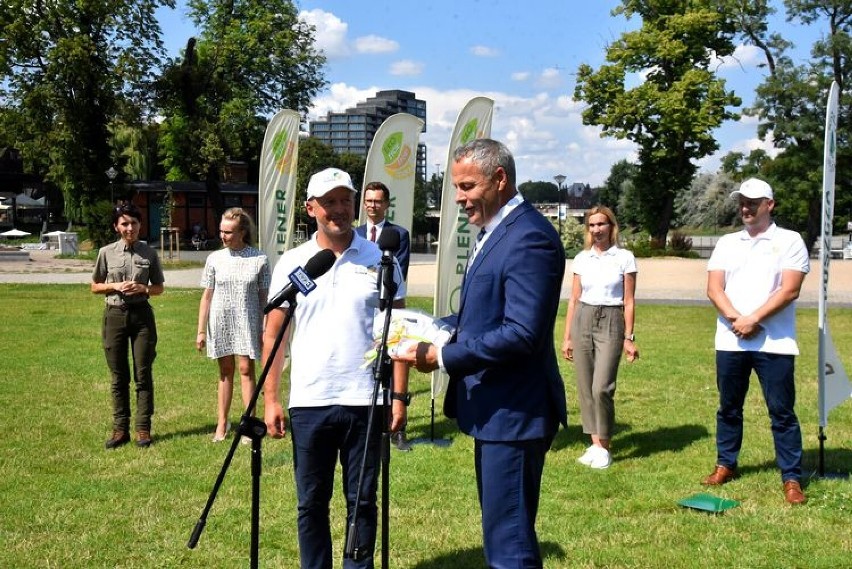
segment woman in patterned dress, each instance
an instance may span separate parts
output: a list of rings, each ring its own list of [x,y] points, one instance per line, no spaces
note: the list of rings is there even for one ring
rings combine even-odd
[[[250,216],[241,208],[230,208],[223,214],[219,227],[219,234],[224,247],[208,256],[201,282],[204,291],[200,301],[196,345],[199,352],[206,347],[207,356],[218,361],[219,370],[217,426],[213,438],[214,443],[225,439],[229,426],[228,416],[232,397],[235,371],[239,371],[244,406],[249,403],[255,387],[255,361],[261,357],[262,313],[269,286],[270,274],[267,256],[253,246],[256,232]]]

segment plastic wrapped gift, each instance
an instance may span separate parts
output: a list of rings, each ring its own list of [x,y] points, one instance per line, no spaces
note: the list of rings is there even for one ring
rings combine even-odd
[[[390,326],[388,331],[387,346],[388,354],[392,356],[406,352],[412,345],[422,342],[431,343],[439,347],[444,346],[449,340],[454,332],[454,328],[445,322],[419,310],[407,309],[392,309]],[[374,346],[364,354],[365,362],[362,367],[367,367],[375,360],[380,345],[385,324],[386,316],[384,310],[376,313],[373,324],[373,330]]]

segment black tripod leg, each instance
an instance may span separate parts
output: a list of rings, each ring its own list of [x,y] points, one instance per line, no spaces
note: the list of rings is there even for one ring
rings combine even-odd
[[[382,569],[387,569],[389,566],[389,501],[390,493],[389,482],[390,444],[390,432],[389,428],[390,424],[391,410],[389,404],[386,408],[384,427],[382,436],[381,461],[382,491],[381,514],[382,533],[381,544],[381,565]],[[390,399],[387,396],[385,400]]]
[[[248,423],[251,434],[247,435],[251,438],[252,443],[251,448],[252,457],[251,462],[252,484],[251,529],[251,569],[257,569],[259,556],[259,529],[260,507],[260,486],[262,470],[262,440],[266,433],[266,426],[264,422],[252,417]]]
[[[258,398],[277,352],[283,340],[284,334],[292,318],[292,305],[277,336],[269,357],[255,387],[254,393],[246,407],[235,436],[228,453],[223,463],[201,515],[194,528],[187,545],[189,549],[195,549],[206,525],[207,518],[211,510],[240,441],[241,436],[249,437],[252,441],[252,472],[251,555],[250,566],[254,569],[258,568],[259,544],[259,516],[261,467],[262,461],[261,442],[267,431],[266,425],[263,421],[252,416],[254,412]]]

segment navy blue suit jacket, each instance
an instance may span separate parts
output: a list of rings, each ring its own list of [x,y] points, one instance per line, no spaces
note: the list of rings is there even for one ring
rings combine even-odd
[[[559,372],[554,343],[554,328],[565,267],[565,254],[557,233],[551,224],[527,202],[522,202],[497,226],[473,261],[464,279],[458,314],[448,319],[457,326],[455,337],[442,350],[443,364],[450,377],[444,407],[446,415],[457,419],[460,430],[478,439],[488,441],[515,441],[553,437],[561,424],[568,426],[564,384]]]
[[[399,249],[395,252],[395,256],[401,268],[403,274],[403,278],[407,281],[407,275],[409,266],[410,254],[410,236],[408,230],[401,226],[386,221],[381,230],[394,229],[400,234],[400,244]],[[356,227],[355,231],[364,238],[369,239],[367,235],[367,224]]]

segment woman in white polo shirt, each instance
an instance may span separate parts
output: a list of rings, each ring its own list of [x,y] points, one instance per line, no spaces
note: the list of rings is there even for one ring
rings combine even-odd
[[[626,354],[628,361],[634,361],[639,355],[634,336],[634,299],[637,269],[634,255],[629,251],[618,247],[618,224],[612,211],[604,206],[597,206],[586,212],[585,231],[585,248],[574,259],[571,267],[574,274],[571,294],[568,305],[562,350],[564,357],[575,364],[578,397],[584,434],[590,435],[592,443],[578,460],[583,464],[599,470],[611,465],[610,443],[615,421],[614,395],[616,388],[616,378],[622,351]]]

